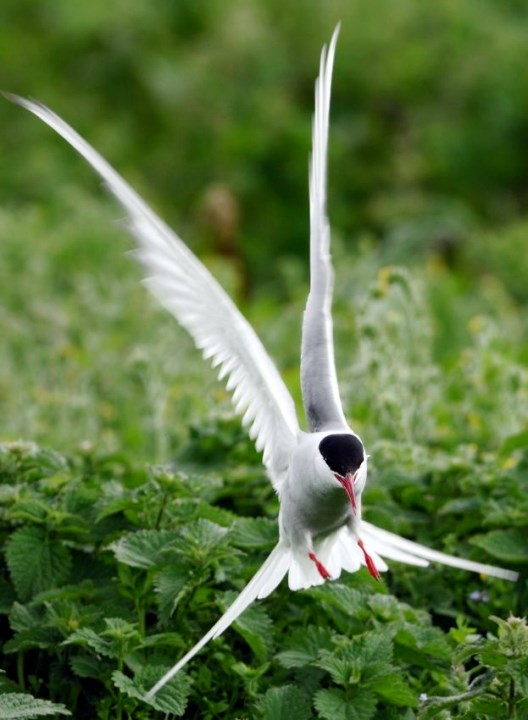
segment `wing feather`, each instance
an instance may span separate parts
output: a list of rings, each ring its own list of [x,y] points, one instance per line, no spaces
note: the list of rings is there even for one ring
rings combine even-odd
[[[218,368],[220,378],[227,379],[227,389],[233,392],[233,401],[258,449],[263,451],[263,459],[274,486],[279,491],[287,470],[299,428],[293,401],[277,370],[254,331],[225,292],[203,265],[176,234],[157,216],[102,156],[58,116],[42,104],[8,94],[9,99],[35,114],[74,147],[103,179],[105,184],[127,212],[126,227],[136,240],[138,247],[135,254],[149,275],[144,282],[147,287],[189,333],[205,358]]]
[[[310,204],[310,270],[311,280],[310,291],[304,315],[301,357],[301,380],[304,408],[311,431],[348,429],[340,400],[335,367],[331,305],[333,285],[333,273],[330,254],[330,229],[327,214],[327,155],[331,82],[335,50],[339,29],[339,24],[333,34],[327,54],[325,46],[321,55],[320,70],[315,87],[315,111],[313,124],[309,190]]]

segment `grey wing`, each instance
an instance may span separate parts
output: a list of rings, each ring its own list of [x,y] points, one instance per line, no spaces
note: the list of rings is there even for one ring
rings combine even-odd
[[[320,69],[315,88],[315,110],[313,127],[309,190],[310,202],[310,291],[303,319],[301,361],[301,382],[304,408],[311,431],[348,429],[340,400],[335,367],[331,310],[333,283],[333,273],[330,254],[330,231],[326,207],[326,180],[329,115],[332,71],[339,26],[338,25],[332,37],[328,51],[323,47],[320,64]]]
[[[39,103],[8,95],[10,99],[36,115],[72,145],[88,162],[101,177],[127,213],[126,227],[138,243],[137,256],[149,275],[144,283],[189,333],[205,358],[220,368],[220,378],[227,378],[227,389],[232,392],[233,401],[259,451],[263,450],[263,461],[274,486],[279,492],[287,471],[299,428],[293,401],[278,372],[252,328],[217,282],[177,235],[171,231],[112,167],[93,148],[56,114]]]

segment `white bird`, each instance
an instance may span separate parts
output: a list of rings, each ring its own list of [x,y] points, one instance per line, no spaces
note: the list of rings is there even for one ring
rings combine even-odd
[[[302,395],[309,431],[301,431],[292,399],[277,370],[249,323],[199,260],[103,158],[63,120],[44,105],[12,95],[7,97],[38,116],[76,149],[96,171],[127,213],[126,226],[137,242],[137,257],[147,272],[146,286],[192,336],[196,345],[226,379],[234,404],[258,449],[263,452],[263,463],[280,500],[278,543],[252,579],[220,619],[189,652],[164,675],[145,696],[151,699],[209,640],[222,634],[255,599],[267,597],[288,573],[289,588],[298,591],[339,577],[342,569],[352,573],[364,565],[375,579],[388,568],[382,557],[422,567],[431,561],[513,581],[518,578],[515,572],[439,553],[361,520],[362,495],[367,479],[367,457],[361,439],[347,424],[339,396],[334,359],[331,305],[333,278],[330,256],[330,230],[326,210],[326,172],[331,79],[339,25],[333,34],[328,50],[323,48],[315,91],[315,104],[309,184],[310,212],[310,291],[303,319],[301,362]]]

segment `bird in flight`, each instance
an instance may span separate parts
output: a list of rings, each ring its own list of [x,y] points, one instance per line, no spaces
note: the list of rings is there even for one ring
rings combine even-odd
[[[225,379],[235,406],[263,458],[265,468],[280,501],[279,540],[267,559],[220,619],[189,652],[158,681],[145,697],[152,698],[208,641],[224,632],[254,600],[268,596],[287,574],[290,590],[304,589],[339,577],[343,570],[352,573],[364,566],[377,580],[387,568],[384,558],[423,567],[431,561],[513,581],[518,578],[515,572],[437,552],[362,520],[362,494],[366,484],[368,456],[360,438],[347,424],[340,399],[335,368],[331,308],[333,277],[330,254],[330,230],[326,207],[327,149],[332,72],[339,25],[333,34],[328,48],[323,48],[315,91],[315,108],[309,181],[310,221],[310,289],[302,324],[301,386],[308,431],[300,429],[293,400],[255,332],[218,283],[182,240],[157,216],[106,160],[65,122],[43,104],[8,94],[8,98],[39,117],[76,149],[95,170],[126,212],[125,226],[137,243],[136,256],[146,272],[145,285],[191,335],[197,347],[219,370],[219,379]]]

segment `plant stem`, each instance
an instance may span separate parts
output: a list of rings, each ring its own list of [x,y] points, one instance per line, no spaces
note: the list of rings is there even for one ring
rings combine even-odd
[[[154,527],[155,529],[159,529],[161,523],[162,517],[164,513],[168,498],[167,492],[163,492],[162,498],[158,513],[156,519]]]
[[[18,683],[21,689],[24,690],[26,689],[25,685],[24,666],[24,655],[22,651],[18,651],[17,656],[17,677]]]
[[[516,704],[515,699],[515,682],[513,678],[511,678],[510,681],[508,701],[508,717],[515,719],[517,715],[515,707]]]

